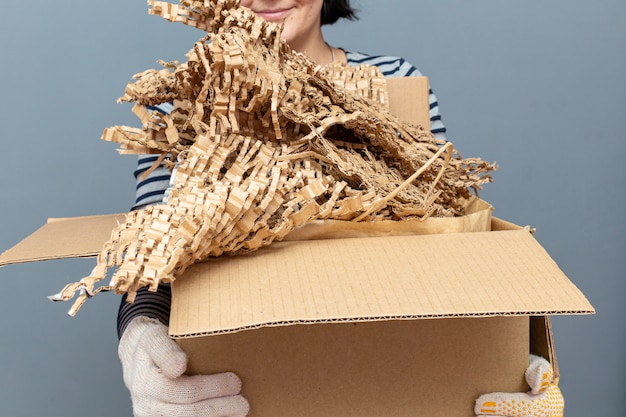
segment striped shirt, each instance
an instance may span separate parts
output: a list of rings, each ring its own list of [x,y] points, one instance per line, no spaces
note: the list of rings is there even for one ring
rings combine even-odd
[[[118,313],[117,327],[119,338],[131,319],[140,316],[145,316],[159,320],[167,325],[169,321],[169,313],[171,301],[171,291],[169,285],[160,285],[158,292],[148,292],[146,288],[141,288],[138,292],[134,303],[127,303],[124,295]],[[169,184],[171,175],[170,170],[162,165],[154,169],[145,179],[143,174],[152,167],[159,157],[152,155],[143,155],[138,157],[138,164],[134,174],[137,181],[136,198],[133,210],[142,208],[149,205],[162,203]],[[345,51],[348,63],[353,66],[364,65],[377,66],[385,77],[396,77],[419,76],[423,75],[415,67],[402,58],[389,56],[373,56],[355,52]],[[446,139],[446,129],[442,121],[437,100],[431,89],[429,89],[429,95],[431,131],[436,138]],[[172,109],[172,104],[164,103],[153,108],[164,113],[169,113]]]

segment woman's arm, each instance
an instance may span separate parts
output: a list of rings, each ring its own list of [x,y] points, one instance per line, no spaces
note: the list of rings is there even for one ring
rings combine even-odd
[[[139,289],[133,303],[127,302],[126,295],[123,296],[118,310],[117,323],[118,338],[121,338],[128,324],[135,318],[141,316],[157,320],[167,326],[169,322],[169,318],[171,302],[171,290],[169,284],[160,284],[157,292],[151,292],[144,288]],[[136,200],[132,210],[144,208],[149,205],[161,203],[166,190],[169,185],[170,175],[170,170],[161,164],[156,169],[152,170],[153,165],[157,162],[159,156],[149,155],[143,155],[138,158],[137,168],[134,173],[136,180]]]

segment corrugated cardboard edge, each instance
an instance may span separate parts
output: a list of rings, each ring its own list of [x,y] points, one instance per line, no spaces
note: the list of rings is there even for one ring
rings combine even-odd
[[[507,230],[498,232],[485,232],[345,239],[321,241],[281,242],[239,259],[221,258],[195,265],[173,284],[172,318],[170,322],[171,336],[177,338],[229,333],[252,329],[300,324],[400,320],[465,317],[576,315],[594,313],[593,307],[527,230]],[[335,271],[331,277],[324,271]]]
[[[427,320],[448,319],[510,317],[524,317],[539,318],[543,320],[555,315],[586,315],[593,314],[595,311],[585,310],[568,311],[557,310],[553,311],[525,312],[521,314],[514,312],[450,314],[424,315],[382,316],[352,317],[319,320],[315,319],[307,320],[296,320],[271,322],[235,328],[203,332],[174,334],[170,332],[171,339],[184,339],[211,336],[216,336],[266,328],[283,327],[297,325],[332,324],[347,323],[360,323],[377,322],[400,321]]]
[[[75,217],[71,218],[49,218],[46,224],[11,248],[0,254],[0,267],[7,265],[28,262],[68,258],[94,257],[99,253],[103,245],[111,236],[111,232],[119,223],[124,221],[125,213]]]

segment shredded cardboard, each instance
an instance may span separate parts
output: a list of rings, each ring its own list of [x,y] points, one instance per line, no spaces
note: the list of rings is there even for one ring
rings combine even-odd
[[[133,110],[142,122],[142,129],[118,125],[104,130],[103,139],[121,144],[121,153],[160,153],[162,162],[173,169],[172,183],[164,203],[129,213],[104,246],[91,275],[66,286],[53,300],[68,300],[80,293],[69,314],[75,314],[87,298],[105,289],[127,294],[131,303],[141,286],[156,291],[159,283],[171,282],[191,265],[215,256],[250,252],[284,238],[292,230],[312,220],[327,219],[355,222],[462,216],[469,197],[491,179],[490,173],[496,166],[476,158],[462,158],[450,142],[435,139],[427,128],[402,121],[389,112],[385,79],[377,68],[364,66],[354,68],[338,63],[322,67],[314,64],[307,57],[292,50],[280,38],[281,27],[263,20],[236,0],[181,1],[179,5],[149,0],[150,13],[207,31],[207,35],[194,44],[185,63],[162,62],[163,68],[136,74],[120,100],[135,103]],[[150,110],[150,106],[171,102],[174,109],[168,114]],[[114,268],[110,285],[95,287]]]

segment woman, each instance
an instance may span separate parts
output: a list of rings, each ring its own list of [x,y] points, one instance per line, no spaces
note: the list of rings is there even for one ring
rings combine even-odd
[[[241,383],[237,376],[231,373],[215,375],[182,376],[186,365],[186,357],[177,345],[167,335],[170,301],[169,286],[162,285],[158,292],[150,293],[144,290],[139,292],[134,303],[130,304],[122,300],[118,317],[118,333],[120,337],[119,354],[124,373],[124,380],[131,393],[135,416],[165,415],[170,416],[245,416],[249,409],[248,403],[240,394]],[[386,77],[412,76],[421,75],[417,69],[401,58],[384,56],[370,56],[345,50],[331,46],[325,41],[321,29],[322,25],[331,24],[342,18],[354,20],[356,15],[348,0],[241,0],[241,5],[249,8],[268,21],[285,22],[282,36],[292,49],[303,53],[320,66],[338,61],[352,65],[366,64],[378,66]],[[156,169],[146,179],[141,175],[156,162],[156,157],[146,156],[140,158],[135,174],[138,180],[135,209],[162,202],[165,191],[169,183],[170,171],[163,167]],[[431,130],[439,138],[445,138],[445,128],[441,122],[436,97],[430,92],[431,114]],[[168,104],[156,107],[159,111],[168,112]]]

